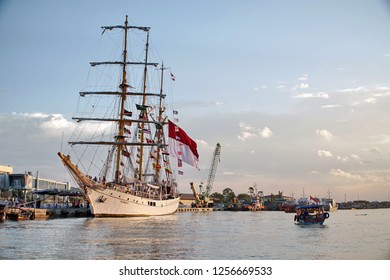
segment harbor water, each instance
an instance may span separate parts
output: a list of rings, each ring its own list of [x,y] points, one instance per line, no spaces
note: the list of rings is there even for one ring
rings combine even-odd
[[[201,213],[187,212],[160,217],[114,218],[74,218],[43,220],[16,221],[6,221],[0,224],[0,259],[9,260],[177,260],[313,260],[390,260],[390,209],[376,209],[374,210],[341,210],[331,213],[324,226],[312,227],[301,227],[294,224],[293,219],[294,215],[278,211],[246,212],[234,212],[218,211]]]

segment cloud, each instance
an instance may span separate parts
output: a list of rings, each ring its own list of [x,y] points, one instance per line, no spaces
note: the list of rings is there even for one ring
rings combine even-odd
[[[314,98],[327,99],[329,98],[329,94],[324,92],[320,92],[318,93],[304,93],[293,96],[293,98]]]
[[[360,181],[363,179],[360,175],[356,174],[354,174],[344,171],[340,169],[331,169],[329,172],[330,175],[337,177],[342,177],[348,179]]]
[[[309,88],[309,84],[307,83],[301,83],[297,86],[301,89],[304,89]]]
[[[240,129],[242,130],[238,136],[237,137],[240,141],[245,141],[258,135],[262,138],[270,138],[273,134],[273,133],[270,128],[266,126],[262,129],[258,129],[252,125],[242,121],[239,124]]]
[[[266,127],[262,130],[261,130],[260,134],[262,138],[270,138],[273,134],[273,132],[267,127]]]
[[[259,87],[256,86],[252,89],[256,91],[257,91],[261,89],[263,90],[268,88],[268,86],[266,85],[262,85]]]
[[[16,135],[22,134],[31,136],[36,135],[44,135],[47,137],[51,137],[61,135],[65,131],[69,131],[73,130],[75,126],[73,122],[68,121],[63,115],[59,114],[32,113],[18,113],[14,112],[10,115],[6,115],[0,116],[1,121],[2,119],[2,124],[0,128],[0,135],[2,131],[9,131],[13,134],[7,136],[15,135],[13,137],[19,137]]]
[[[367,103],[372,104],[376,103],[376,98],[374,97],[370,97],[364,100],[366,104]]]
[[[375,183],[375,184],[388,182],[389,178],[389,170],[379,170],[374,172],[368,171],[361,171],[353,173],[351,172],[344,171],[340,169],[332,169],[328,172],[331,176],[338,177],[353,181],[360,183]]]
[[[240,130],[242,130],[238,136],[237,137],[239,140],[244,141],[245,141],[256,136],[256,134],[254,131],[256,130],[254,126],[245,122],[241,121],[239,124]]]
[[[64,179],[65,173],[62,165],[56,153],[66,147],[66,143],[74,129],[75,125],[73,121],[69,121],[61,114],[50,114],[37,112],[35,113],[14,113],[10,114],[0,114],[0,133],[1,145],[9,148],[0,150],[0,164],[13,165],[15,173],[23,173],[26,171],[30,171],[34,172],[39,170],[42,177],[55,180],[64,181],[69,181],[70,178]]]
[[[354,160],[360,161],[361,159],[358,155],[354,154],[352,154],[351,153],[350,158]]]
[[[316,132],[317,135],[323,137],[325,140],[330,141],[333,139],[333,134],[329,131],[325,129],[317,129]]]
[[[367,91],[368,89],[366,87],[360,86],[359,87],[351,88],[347,88],[339,90],[336,90],[336,92],[344,93],[359,92]]]
[[[382,154],[379,148],[377,147],[374,147],[370,148],[363,148],[362,151],[367,152],[378,155],[379,156],[383,155]]]
[[[239,124],[240,129],[245,130],[253,130],[256,128],[250,124],[249,124],[245,122],[241,121]]]
[[[371,137],[374,139],[374,140],[376,144],[390,144],[390,135],[386,135],[382,134],[383,135],[376,135]]]
[[[365,163],[361,157],[355,154],[352,154],[347,156],[341,157],[343,156],[337,156],[337,159],[340,161],[345,162],[349,162],[353,161],[358,162],[358,163],[363,165],[369,163],[366,161]]]
[[[67,120],[60,114],[53,114],[51,115],[46,115],[48,116],[44,117],[44,121],[41,125],[42,128],[45,129],[73,129],[74,125],[74,123]]]
[[[318,150],[316,151],[318,156],[323,157],[333,157],[333,155],[330,151],[322,150]]]
[[[321,108],[328,109],[335,108],[339,108],[342,106],[339,104],[331,104],[327,105],[322,105]]]
[[[245,131],[242,131],[238,137],[239,140],[244,141],[248,140],[250,138],[255,137],[255,134]]]
[[[383,93],[378,93],[374,94],[374,97],[385,97],[390,96],[390,92],[385,92]]]
[[[389,90],[389,87],[385,86],[378,86],[374,89],[378,90],[382,90],[380,91],[385,90],[383,91]]]
[[[309,79],[307,74],[305,74],[297,79],[300,81],[307,81]]]

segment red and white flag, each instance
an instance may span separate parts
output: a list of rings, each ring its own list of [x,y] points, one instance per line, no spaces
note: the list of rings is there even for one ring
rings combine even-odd
[[[311,196],[310,195],[310,200],[311,200],[318,204],[320,201],[319,199],[318,201],[318,199]]]
[[[175,81],[175,77],[171,71],[170,73],[171,78],[174,82]]]
[[[182,129],[169,120],[168,125],[169,132],[168,133],[169,148],[170,154],[181,160],[186,163],[195,167],[197,167],[199,156],[197,150],[197,146],[196,142],[189,137]]]

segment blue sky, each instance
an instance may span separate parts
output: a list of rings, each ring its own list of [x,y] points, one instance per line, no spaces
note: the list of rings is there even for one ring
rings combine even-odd
[[[19,172],[38,170],[49,177],[61,180],[68,180],[56,154],[62,144],[62,132],[67,137],[72,127],[71,122],[79,92],[87,87],[90,61],[97,61],[105,55],[100,26],[122,24],[127,13],[131,24],[151,26],[152,47],[155,55],[169,65],[176,77],[172,99],[180,113],[180,124],[199,144],[201,171],[186,170],[186,175],[181,180],[181,192],[188,192],[189,181],[200,181],[217,141],[222,144],[222,155],[214,187],[216,192],[228,186],[238,193],[244,192],[255,183],[266,193],[281,191],[299,197],[303,190],[311,195],[327,196],[328,189],[337,200],[364,198],[371,200],[386,200],[390,191],[390,120],[388,111],[390,100],[390,36],[390,6],[388,1],[280,1],[174,1],[43,1],[2,1],[0,7],[0,164],[13,166]]]

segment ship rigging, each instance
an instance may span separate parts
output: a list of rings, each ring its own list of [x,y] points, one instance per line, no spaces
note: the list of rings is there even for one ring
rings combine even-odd
[[[175,212],[179,203],[175,174],[171,163],[166,132],[168,124],[175,127],[168,130],[178,132],[182,130],[168,120],[166,113],[164,86],[164,65],[158,68],[158,63],[149,62],[149,33],[150,27],[129,26],[127,15],[124,25],[108,26],[102,26],[103,33],[118,29],[124,32],[124,41],[121,61],[91,62],[92,67],[112,65],[121,67],[121,74],[119,90],[80,91],[80,98],[96,97],[100,103],[92,107],[95,113],[90,116],[77,116],[72,118],[79,124],[85,124],[79,131],[80,135],[90,134],[89,139],[85,140],[73,139],[69,141],[70,147],[82,146],[87,147],[79,156],[76,165],[68,154],[57,153],[79,186],[83,189],[90,204],[93,215],[98,216],[142,216],[171,214]],[[128,32],[133,29],[146,33],[144,61],[139,62],[128,61]],[[129,84],[128,73],[131,67],[142,67],[141,82],[140,88]],[[150,66],[160,71],[158,92],[152,92],[148,86]],[[181,143],[175,149],[184,149],[190,145],[196,161],[198,156],[195,142],[191,139]],[[103,154],[101,149],[97,152],[86,152],[90,147],[97,148],[105,147],[105,161],[97,159]],[[84,165],[85,161],[90,162],[92,167],[87,169],[87,173],[79,170],[78,163]],[[109,105],[108,111],[101,116],[97,116],[96,111],[103,105]],[[99,177],[93,177],[87,174],[98,167]],[[175,154],[180,156],[185,153],[180,150],[176,150]],[[170,136],[174,141],[180,139],[179,135]],[[114,98],[115,102],[109,103],[107,98]],[[96,128],[95,132],[91,132],[92,127]]]

